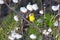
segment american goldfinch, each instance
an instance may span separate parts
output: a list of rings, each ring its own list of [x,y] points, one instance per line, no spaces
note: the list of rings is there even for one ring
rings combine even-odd
[[[29,20],[32,22],[36,21],[35,20],[35,18],[34,13],[30,13],[32,14],[29,14]]]

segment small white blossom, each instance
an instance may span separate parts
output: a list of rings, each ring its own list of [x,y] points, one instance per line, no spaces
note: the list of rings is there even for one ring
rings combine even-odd
[[[16,30],[12,30],[11,32],[11,36],[10,34],[8,38],[11,40],[14,40],[15,38],[18,39],[22,38],[22,35],[19,34],[14,31]]]
[[[33,4],[32,6],[33,10],[36,10],[34,11],[38,10],[38,5],[37,4]]]
[[[16,34],[16,33],[12,33],[11,35],[14,39]]]
[[[44,35],[47,31],[48,30],[43,30],[42,34],[43,33]]]
[[[52,32],[52,29],[50,28],[49,27],[48,32]]]
[[[58,26],[58,21],[55,21],[54,24],[54,26]]]
[[[0,0],[0,4],[4,4],[4,1],[2,0]]]
[[[42,14],[43,14],[43,10],[40,10],[39,13]]]
[[[16,39],[11,36],[9,36],[8,39],[12,40]]]
[[[17,40],[18,39],[22,38],[22,35],[21,35],[17,33],[16,34],[15,36]]]
[[[31,34],[30,37],[30,38],[34,40],[35,39],[37,38],[35,34]]]
[[[29,11],[33,11],[32,5],[28,4],[26,7]]]
[[[45,35],[48,36],[50,32],[46,32]]]
[[[52,10],[55,11],[59,10],[59,5],[55,6],[52,6]]]
[[[44,3],[43,5],[45,6],[47,4]]]
[[[15,30],[18,30],[20,28],[18,27],[17,26]]]
[[[15,38],[16,32],[12,32],[11,35],[11,37]]]
[[[14,19],[15,21],[19,21],[17,14],[16,16],[15,14]]]
[[[14,3],[18,3],[18,0],[12,0],[13,2]]]
[[[11,33],[15,33],[15,30],[12,30]]]
[[[22,38],[22,35],[19,34],[15,32],[13,32],[13,34],[12,32],[10,36],[17,39]]]
[[[20,10],[21,12],[26,13],[27,11],[28,10],[24,7],[21,7]]]

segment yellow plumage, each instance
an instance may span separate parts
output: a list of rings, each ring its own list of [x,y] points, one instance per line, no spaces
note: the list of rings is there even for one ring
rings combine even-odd
[[[32,14],[29,14],[29,21],[34,22],[35,20],[35,18],[34,13],[30,13]]]

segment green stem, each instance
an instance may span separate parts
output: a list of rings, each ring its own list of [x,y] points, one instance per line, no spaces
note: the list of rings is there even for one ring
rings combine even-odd
[[[1,4],[0,6],[0,16],[1,14]]]

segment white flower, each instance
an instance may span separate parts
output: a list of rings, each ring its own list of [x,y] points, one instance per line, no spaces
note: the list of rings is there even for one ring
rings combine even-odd
[[[31,34],[30,37],[32,39],[36,39],[37,38],[35,34]]]
[[[15,33],[15,30],[12,30],[11,33]]]
[[[15,30],[18,30],[20,28],[18,27],[17,26]]]
[[[16,36],[16,32],[12,32],[14,33],[11,33],[11,37],[16,38],[15,34]]]
[[[4,1],[2,0],[0,0],[0,4],[4,4]]]
[[[49,27],[48,32],[52,32],[52,29],[50,28]]]
[[[22,38],[22,35],[21,35],[17,33],[13,30],[12,29],[11,34],[8,38],[11,40],[14,40],[15,38],[18,39]]]
[[[32,5],[28,4],[26,7],[29,11],[33,11]]]
[[[22,38],[22,35],[21,35],[17,33],[16,34],[15,36],[17,40],[18,39]]]
[[[43,10],[40,10],[39,13],[42,14],[43,14]]]
[[[16,16],[15,14],[14,19],[15,21],[19,21],[17,14]]]
[[[48,30],[43,30],[42,34],[43,33],[44,35],[47,31]]]
[[[14,3],[18,3],[18,0],[12,0],[13,2]]]
[[[11,33],[11,35],[14,39],[16,34],[16,33]]]
[[[50,32],[46,32],[45,35],[48,36]]]
[[[20,10],[21,12],[26,13],[27,11],[28,10],[24,7],[21,7]]]
[[[59,10],[59,5],[55,6],[52,6],[52,10],[55,11]]]
[[[54,26],[58,26],[58,21],[55,21],[54,24]]]
[[[22,36],[22,35],[19,34],[15,32],[13,32],[12,34],[11,32],[11,37],[18,39],[23,37]]]
[[[37,4],[33,4],[32,6],[33,10],[36,10],[34,11],[38,10],[38,5]]]
[[[12,40],[16,39],[11,36],[9,36],[8,39]]]

